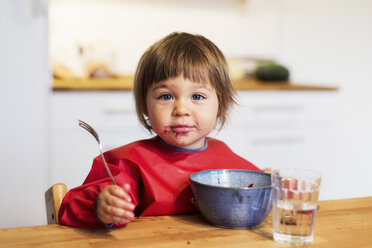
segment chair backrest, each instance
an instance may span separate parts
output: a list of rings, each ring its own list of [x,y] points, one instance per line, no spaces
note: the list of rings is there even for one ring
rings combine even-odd
[[[45,192],[45,198],[47,217],[47,223],[50,224],[57,224],[59,223],[58,216],[58,212],[61,204],[64,197],[67,192],[67,188],[65,184],[61,183],[56,183],[58,184],[55,184]]]

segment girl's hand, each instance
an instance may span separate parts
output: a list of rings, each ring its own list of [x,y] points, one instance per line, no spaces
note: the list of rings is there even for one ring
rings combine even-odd
[[[131,199],[128,194],[130,187],[127,183],[121,187],[116,185],[112,185],[108,186],[103,190],[101,192],[98,197],[97,204],[97,216],[100,221],[107,224],[115,222],[123,224],[127,224],[133,219],[134,215],[133,211],[135,207],[133,203],[131,203]]]

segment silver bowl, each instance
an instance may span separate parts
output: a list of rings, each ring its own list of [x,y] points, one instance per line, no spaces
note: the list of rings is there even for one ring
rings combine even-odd
[[[201,213],[208,221],[217,226],[229,228],[250,228],[258,225],[264,220],[271,210],[272,206],[271,193],[272,189],[271,184],[271,178],[270,174],[261,172],[246,170],[226,169],[216,170],[207,170],[198,172],[193,174],[189,177],[194,199]]]

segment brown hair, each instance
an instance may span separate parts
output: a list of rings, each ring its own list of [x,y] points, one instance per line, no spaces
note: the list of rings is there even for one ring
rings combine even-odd
[[[134,79],[134,93],[137,115],[142,125],[151,133],[152,129],[148,122],[146,98],[148,90],[152,85],[167,79],[181,75],[190,80],[196,82],[209,82],[216,91],[219,105],[218,116],[218,121],[221,129],[227,120],[227,115],[228,111],[236,101],[234,97],[235,93],[228,73],[227,64],[224,56],[215,44],[201,35],[194,35],[187,33],[174,32],[161,39],[150,47],[147,50],[142,56],[137,67]]]

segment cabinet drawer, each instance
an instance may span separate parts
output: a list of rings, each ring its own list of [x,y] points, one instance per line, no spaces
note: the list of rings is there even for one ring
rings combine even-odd
[[[263,127],[265,128],[278,126],[279,127],[285,127],[287,124],[290,129],[292,125],[302,125],[306,126],[313,125],[321,125],[329,121],[334,121],[336,114],[336,99],[337,93],[311,92],[244,92],[240,91],[238,94],[238,101],[239,105],[235,107],[231,115],[233,120],[238,124],[256,128]]]
[[[68,93],[63,92],[54,94],[51,101],[51,125],[53,129],[68,129],[77,125],[78,118],[92,125],[93,127],[102,129],[120,127],[120,128],[137,127],[137,119],[133,99],[131,92],[90,92]]]

